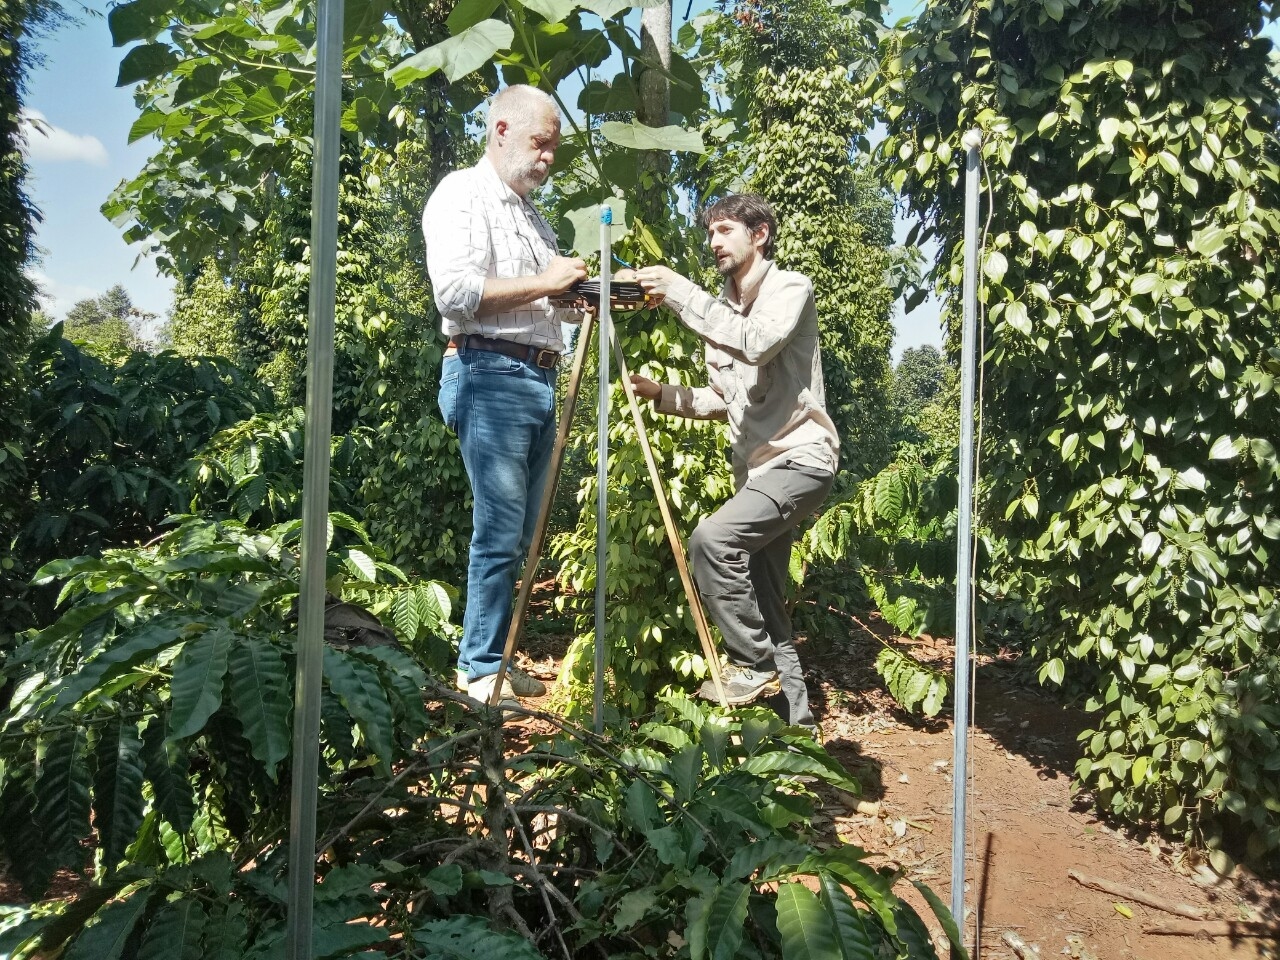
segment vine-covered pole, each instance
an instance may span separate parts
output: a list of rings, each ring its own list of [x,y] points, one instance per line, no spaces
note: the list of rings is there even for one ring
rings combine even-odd
[[[610,317],[612,238],[612,209],[605,203],[600,212],[600,266],[598,355],[599,365],[599,399],[597,432],[598,440],[596,556],[593,728],[597,734],[603,733],[603,703],[605,660],[605,625],[607,548],[608,412],[610,389],[608,355],[608,347],[612,337]]]
[[[961,387],[954,681],[953,825],[952,836],[951,911],[962,932],[966,929],[964,903],[970,683],[971,637],[973,490],[977,300],[979,174],[981,133],[975,129],[967,132],[962,139],[966,161],[964,223],[964,263],[962,297]]]
[[[339,137],[340,130],[343,0],[318,0],[312,191],[311,265],[309,303],[301,574],[297,655],[291,805],[287,957],[291,960],[311,960],[322,670],[326,555],[328,543],[328,506],[335,321]]]

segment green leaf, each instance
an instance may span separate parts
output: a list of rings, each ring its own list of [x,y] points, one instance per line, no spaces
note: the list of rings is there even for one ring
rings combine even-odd
[[[1233,438],[1224,434],[1214,442],[1209,452],[1209,460],[1223,460],[1232,459],[1242,452],[1244,447],[1244,442],[1242,438]]]
[[[578,0],[519,0],[520,4],[542,16],[549,23],[556,24],[567,18],[578,5]]]
[[[208,916],[204,929],[202,943],[202,960],[242,960],[245,954],[248,940],[248,926],[243,914],[243,907],[239,902],[216,904]]]
[[[864,914],[855,907],[847,892],[835,879],[823,872],[819,878],[819,900],[831,917],[838,935],[842,960],[878,960],[878,944],[882,941],[878,935],[873,936],[864,920]]]
[[[670,151],[704,153],[705,149],[700,133],[674,125],[651,127],[634,120],[630,123],[607,121],[600,125],[600,133],[607,140],[620,146],[638,150]]]
[[[109,875],[124,858],[126,848],[136,837],[144,816],[144,802],[142,793],[143,769],[141,758],[142,740],[135,721],[114,720],[103,728],[96,748],[97,766],[94,787],[94,822],[98,831],[103,865]]]
[[[1132,76],[1135,67],[1131,61],[1124,59],[1117,59],[1114,65],[1114,69],[1117,76],[1124,81],[1128,81]]]
[[[138,960],[203,960],[201,943],[206,920],[204,905],[192,896],[164,903],[156,913],[154,918],[147,928],[138,953]]]
[[[739,881],[728,881],[717,886],[711,896],[706,915],[705,944],[709,960],[735,960],[743,940],[747,911],[751,888],[749,884]]]
[[[179,62],[178,58],[165,43],[149,43],[132,48],[121,62],[116,83],[116,87],[123,87],[154,78],[171,70]]]
[[[376,759],[378,768],[384,775],[389,774],[391,762],[394,758],[393,739],[394,716],[376,671],[368,665],[332,647],[326,647],[324,651],[324,672],[330,688],[356,723],[363,735],[366,746]]]
[[[238,638],[229,655],[230,683],[230,700],[255,758],[262,763],[269,778],[274,782],[278,764],[289,755],[291,740],[290,720],[291,712],[290,681],[283,656],[274,644],[255,636],[247,635]]]
[[[198,638],[185,644],[175,663],[171,690],[170,735],[177,740],[200,732],[209,718],[222,704],[223,681],[227,668],[232,635],[225,629],[216,627]]]
[[[832,917],[821,907],[816,896],[801,883],[787,882],[779,885],[776,901],[778,929],[782,940],[782,954],[789,960],[838,960],[841,954]]]
[[[580,207],[566,211],[562,216],[562,223],[568,223],[572,228],[572,234],[566,245],[567,249],[574,251],[585,257],[599,252],[601,243],[601,204],[593,204],[585,207]],[[612,221],[609,234],[611,243],[617,243],[630,232],[626,224],[627,204],[625,198],[611,198],[607,201],[612,213]]]
[[[94,922],[87,926],[69,946],[63,956],[63,960],[119,960],[123,955],[123,951],[133,933],[135,926],[147,907],[151,891],[146,887],[133,892],[125,900],[109,904],[98,913]]]
[[[417,927],[416,940],[421,960],[546,960],[529,942],[513,932],[494,929],[485,918],[471,915],[455,915],[445,919],[431,919]]]
[[[75,853],[80,841],[90,833],[90,776],[86,755],[86,734],[84,729],[77,726],[67,728],[41,738],[37,745],[38,771],[35,787],[37,802],[37,820],[43,828],[43,841],[54,855],[70,857],[75,864]]]
[[[168,10],[167,4],[156,0],[136,0],[116,5],[108,9],[107,20],[112,39],[113,46],[119,47],[135,41],[149,39],[155,35],[159,24],[164,22],[164,15]]]
[[[167,822],[181,835],[191,830],[195,810],[192,787],[188,777],[189,757],[184,747],[168,739],[165,732],[166,725],[163,717],[154,717],[144,730],[141,757],[147,780],[152,784],[155,806]]]
[[[146,623],[139,629],[115,640],[112,646],[55,686],[56,696],[45,714],[47,720],[80,699],[100,685],[108,682],[176,642],[181,632],[179,628],[166,621],[154,620]]]
[[[438,71],[443,71],[450,82],[456,82],[491,61],[500,50],[509,48],[514,37],[514,31],[510,25],[499,20],[487,19],[469,27],[463,32],[414,55],[387,71],[386,77],[398,88],[427,77]]]
[[[917,880],[910,881],[928,904],[944,930],[953,949],[953,953],[956,960],[968,960],[968,955],[963,943],[962,935],[951,911],[929,887]]]
[[[451,34],[457,36],[473,26],[487,19],[501,6],[502,0],[460,0],[450,12],[446,20],[446,24]]]

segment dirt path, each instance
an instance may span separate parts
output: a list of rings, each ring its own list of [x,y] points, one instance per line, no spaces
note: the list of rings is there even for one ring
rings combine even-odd
[[[1071,770],[1077,755],[1076,736],[1086,724],[1084,715],[1051,702],[1013,663],[989,662],[977,671],[967,831],[966,907],[980,916],[980,957],[1006,959],[1016,955],[1001,939],[1006,930],[1039,947],[1041,957],[1062,956],[1084,960],[1209,960],[1280,957],[1275,940],[1151,935],[1144,928],[1192,922],[1124,898],[1084,887],[1068,876],[1070,869],[1152,894],[1166,901],[1203,908],[1212,920],[1280,920],[1280,886],[1245,877],[1222,883],[1174,847],[1153,836],[1143,839],[1117,832],[1099,821],[1084,799],[1072,796]],[[871,666],[879,644],[866,635],[837,649],[801,648],[814,688],[820,689],[827,746],[864,784],[866,802],[879,802],[878,814],[858,814],[845,798],[832,797],[824,808],[840,837],[899,864],[950,902],[953,733],[950,723],[913,721],[882,692]],[[920,650],[942,663],[950,661],[950,646],[939,643]]]

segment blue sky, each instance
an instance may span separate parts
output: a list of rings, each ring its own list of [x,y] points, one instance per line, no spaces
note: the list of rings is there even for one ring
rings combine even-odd
[[[112,48],[105,16],[81,15],[77,24],[66,24],[40,39],[38,48],[45,62],[31,71],[25,104],[28,112],[45,125],[49,135],[29,133],[29,195],[45,217],[36,234],[42,257],[32,272],[44,292],[45,310],[57,320],[78,300],[99,295],[116,283],[123,284],[139,309],[164,317],[172,302],[172,281],[160,276],[149,261],[136,264],[137,250],[125,243],[120,232],[101,213],[99,208],[118,183],[135,175],[148,160],[153,142],[149,139],[128,145],[128,132],[137,114],[131,90],[114,87],[122,50]],[[937,305],[928,302],[907,317],[896,317],[895,358],[907,347],[924,343],[941,344]],[[893,0],[892,8],[899,16],[921,6],[919,0]],[[87,5],[105,14],[106,0],[87,0]]]

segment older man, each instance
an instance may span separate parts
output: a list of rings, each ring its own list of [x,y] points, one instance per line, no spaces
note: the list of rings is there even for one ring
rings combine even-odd
[[[719,299],[664,266],[645,267],[636,276],[648,294],[663,297],[683,323],[705,340],[709,387],[695,388],[660,383],[639,375],[631,376],[638,393],[655,401],[659,411],[693,418],[729,420],[737,493],[696,528],[688,545],[695,579],[710,614],[721,629],[730,662],[723,679],[730,703],[743,703],[766,696],[790,724],[815,727],[784,599],[791,545],[798,525],[817,508],[830,490],[838,460],[838,436],[826,409],[813,284],[803,275],[778,269],[771,258],[777,229],[773,210],[763,198],[748,194],[727,197],[708,207],[703,216],[710,246],[725,282]],[[714,697],[707,684],[701,694]]]
[[[465,610],[458,665],[459,686],[483,702],[491,698],[512,613],[512,593],[519,564],[531,542],[556,434],[555,386],[557,367],[565,346],[560,324],[581,321],[580,313],[555,307],[550,301],[587,276],[584,261],[559,255],[553,231],[528,198],[546,179],[560,141],[560,118],[554,101],[542,91],[523,85],[504,88],[488,104],[486,154],[474,167],[446,175],[428,200],[422,217],[428,269],[447,341],[438,400],[446,423],[457,433],[474,503]],[[503,702],[545,692],[537,680],[516,672],[500,691]]]

